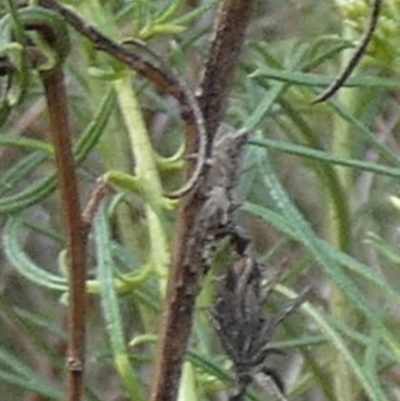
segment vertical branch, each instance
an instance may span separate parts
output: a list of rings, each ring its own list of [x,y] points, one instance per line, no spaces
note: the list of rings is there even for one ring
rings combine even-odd
[[[81,211],[75,167],[71,143],[71,133],[69,128],[67,99],[62,69],[56,67],[52,72],[44,74],[42,78],[45,90],[51,128],[51,139],[54,146],[58,171],[58,175],[64,221],[68,239],[68,250],[70,270],[69,275],[69,299],[68,322],[69,333],[68,348],[68,401],[78,401],[82,398],[85,333],[85,308],[86,304],[85,289],[86,271],[85,267],[86,261],[86,243],[84,226],[81,219]]]
[[[238,58],[245,36],[246,28],[249,22],[253,7],[254,0],[225,0],[221,6],[209,54],[200,88],[199,102],[203,113],[207,134],[211,137],[215,134],[224,116],[227,106],[227,100],[232,84],[235,70]]]
[[[204,194],[207,190],[206,178],[192,196],[183,200],[179,209],[177,219],[177,232],[174,244],[173,261],[169,279],[165,311],[163,317],[150,401],[174,401],[177,396],[181,374],[184,355],[186,351],[191,330],[196,298],[201,286],[201,280],[205,273],[201,257],[201,245],[194,240],[194,233],[196,229],[197,219],[204,204]],[[219,13],[214,37],[211,47],[199,98],[200,105],[204,115],[207,134],[210,138],[216,131],[224,115],[227,103],[227,97],[232,83],[238,56],[252,9],[253,0],[225,0]],[[188,142],[188,154],[195,153],[194,143]]]

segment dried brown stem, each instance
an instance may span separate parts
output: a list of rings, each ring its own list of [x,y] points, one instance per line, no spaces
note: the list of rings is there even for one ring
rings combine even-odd
[[[69,269],[69,298],[68,321],[69,336],[67,356],[68,370],[68,401],[78,401],[82,399],[85,338],[85,323],[86,301],[85,283],[86,277],[86,249],[85,232],[81,217],[81,211],[77,181],[75,169],[76,167],[72,152],[71,135],[68,117],[68,106],[63,74],[61,68],[57,68],[43,76],[43,81],[50,120],[51,139],[54,146],[57,165],[59,185],[61,194],[61,203],[68,242]]]
[[[254,3],[254,0],[224,0],[219,11],[216,27],[212,41],[208,59],[205,66],[205,70],[200,87],[200,94],[198,98],[205,122],[206,129],[208,137],[213,137],[224,117],[227,106],[227,101],[234,77],[235,70],[238,58],[245,36],[246,28],[249,22]]]
[[[315,98],[311,103],[314,104],[323,102],[327,100],[333,96],[344,84],[354,70],[356,68],[365,52],[367,47],[371,40],[377,24],[380,12],[382,0],[374,0],[373,6],[368,26],[360,42],[350,60],[345,68],[326,90]]]
[[[85,236],[87,237],[92,226],[94,218],[99,208],[102,201],[111,189],[108,183],[104,180],[100,179],[96,184],[84,209],[82,213],[81,218],[85,228]]]
[[[177,232],[174,244],[173,263],[169,279],[165,312],[163,317],[154,376],[151,393],[151,401],[174,401],[177,396],[181,374],[183,360],[187,347],[192,325],[196,297],[201,287],[201,281],[205,272],[199,252],[199,244],[194,241],[193,233],[196,226],[198,216],[204,204],[204,194],[207,183],[205,179],[190,199],[185,199],[181,204],[177,219]],[[204,77],[201,87],[201,94],[199,100],[204,114],[206,130],[209,137],[215,133],[225,113],[227,98],[232,82],[238,56],[250,16],[253,0],[225,0],[219,13],[216,28],[216,33],[212,43]],[[189,153],[196,149],[189,143]]]

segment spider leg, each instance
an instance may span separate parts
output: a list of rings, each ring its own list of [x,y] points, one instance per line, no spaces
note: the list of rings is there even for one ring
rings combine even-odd
[[[264,368],[263,368],[261,372],[266,375],[270,377],[282,394],[285,394],[285,387],[283,381],[280,376],[275,370],[271,368],[266,367]]]

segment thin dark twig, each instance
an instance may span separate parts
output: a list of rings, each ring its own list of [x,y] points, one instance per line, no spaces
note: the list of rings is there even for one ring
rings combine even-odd
[[[203,119],[198,103],[183,80],[169,71],[160,68],[153,63],[141,56],[130,51],[125,47],[116,43],[109,38],[93,26],[88,24],[70,9],[60,4],[54,0],[40,0],[38,4],[58,12],[82,35],[91,41],[98,50],[105,52],[122,62],[144,77],[150,80],[162,93],[173,96],[177,100],[181,110],[181,116],[185,123],[186,127],[186,150],[187,154],[196,154],[195,158],[189,158],[187,173],[189,177],[183,187],[173,192],[164,194],[171,198],[178,198],[182,197],[195,188],[202,174],[206,159],[206,141],[207,141]],[[155,54],[148,50],[149,54]],[[146,48],[143,44],[142,48]]]
[[[64,219],[69,243],[68,249],[70,269],[69,280],[69,298],[68,321],[69,332],[68,349],[68,368],[69,378],[68,401],[78,401],[82,399],[85,340],[86,292],[85,284],[86,280],[86,245],[84,227],[81,217],[81,210],[78,189],[78,184],[75,169],[76,165],[73,156],[68,117],[68,104],[63,75],[61,68],[57,68],[50,73],[43,74],[43,80],[50,119],[52,140],[55,151]]]
[[[81,217],[83,222],[85,226],[85,232],[86,236],[88,235],[92,225],[95,215],[100,207],[100,203],[111,189],[107,182],[101,179],[101,180],[97,182],[83,211]]]
[[[334,95],[344,84],[359,63],[361,58],[364,54],[368,45],[372,38],[376,28],[380,13],[381,5],[383,0],[374,0],[372,10],[369,21],[368,26],[359,44],[347,65],[343,71],[333,82],[327,89],[311,102],[313,104],[319,103],[325,101]]]

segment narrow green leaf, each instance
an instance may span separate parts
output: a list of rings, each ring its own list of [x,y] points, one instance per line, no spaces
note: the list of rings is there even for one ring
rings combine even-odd
[[[115,104],[116,96],[113,88],[109,88],[100,103],[99,108],[93,119],[78,138],[74,147],[74,153],[77,161],[81,162],[86,159],[86,158],[90,152],[98,142],[105,128],[109,118],[112,112],[115,108]]]
[[[395,168],[364,161],[352,159],[347,159],[333,155],[323,151],[309,147],[296,145],[295,144],[263,138],[264,139],[253,139],[249,143],[256,146],[260,146],[279,151],[284,153],[291,154],[314,160],[318,160],[319,162],[330,163],[358,169],[375,173],[396,178],[400,178],[400,168]]]
[[[185,4],[185,0],[170,0],[169,3],[161,13],[159,17],[156,20],[155,24],[164,24],[168,22],[184,5]]]
[[[357,129],[363,135],[367,142],[373,145],[375,149],[379,152],[381,156],[395,165],[400,165],[400,159],[398,155],[389,147],[379,139],[375,133],[366,126],[363,122],[356,118],[350,113],[346,107],[344,107],[338,102],[333,99],[329,99],[327,104],[346,121]]]
[[[3,240],[4,252],[9,261],[17,270],[20,274],[35,283],[48,288],[60,291],[66,291],[68,287],[66,279],[46,271],[37,266],[28,256],[21,247],[19,236],[23,226],[22,219],[15,217],[9,217],[4,228]]]
[[[270,68],[258,68],[249,77],[257,80],[261,79],[274,80],[295,85],[300,85],[316,87],[324,87],[330,85],[334,77],[321,75],[319,74],[297,72]],[[371,76],[354,76],[345,81],[343,87],[380,88],[394,90],[400,90],[400,84],[397,79],[382,78]]]
[[[29,207],[48,197],[56,189],[56,174],[52,175],[37,181],[20,192],[0,199],[0,214],[7,214],[14,213]],[[78,162],[82,162],[97,143],[105,127],[109,117],[113,109],[115,101],[115,93],[110,89],[103,98],[101,105],[93,121],[87,127],[77,141],[75,148],[75,154]]]
[[[100,283],[101,291],[101,303],[106,325],[110,340],[115,365],[122,381],[132,400],[139,400],[145,401],[140,388],[140,384],[136,374],[130,362],[127,345],[123,329],[122,319],[119,307],[118,299],[114,284],[112,252],[110,245],[111,241],[104,206],[98,211],[95,221],[95,235],[96,251],[98,267],[98,279]]]
[[[1,196],[12,190],[15,186],[28,177],[31,172],[47,158],[46,154],[42,152],[34,152],[25,157],[16,163],[10,168],[7,171],[3,172],[0,178],[0,196]]]
[[[400,293],[393,288],[389,283],[385,281],[368,266],[360,262],[349,255],[333,247],[333,246],[321,239],[316,238],[319,248],[330,255],[338,264],[342,265],[365,279],[381,290],[383,294],[388,295],[400,305]],[[306,246],[303,236],[293,230],[291,226],[283,216],[271,210],[258,205],[253,204],[249,202],[245,202],[242,207],[242,210],[252,214],[261,218],[272,225],[278,230],[294,240],[298,241]]]
[[[234,382],[234,378],[223,369],[214,362],[210,358],[209,356],[202,355],[194,351],[189,350],[186,357],[193,365],[202,370],[211,376],[216,378],[228,386],[231,386]],[[256,396],[252,390],[246,394],[246,399],[254,401],[261,401],[264,399]]]
[[[210,1],[196,7],[194,9],[179,17],[170,21],[171,24],[178,25],[187,25],[193,22],[195,19],[204,14],[209,10],[217,5],[220,0],[210,0]]]
[[[370,382],[361,365],[353,355],[343,339],[340,335],[329,323],[324,317],[323,313],[319,311],[309,303],[305,303],[300,308],[311,317],[314,321],[340,354],[344,357],[361,384],[363,388],[372,401],[388,401],[388,399],[385,395],[378,392]],[[278,284],[276,288],[279,292],[292,299],[296,297],[296,294],[288,289]]]
[[[11,135],[4,134],[0,134],[0,146],[7,146],[21,149],[27,151],[40,151],[49,154],[53,153],[51,145],[43,141],[36,139],[25,137],[18,137]]]
[[[381,385],[382,381],[379,377],[378,370],[378,363],[379,351],[380,347],[381,333],[379,329],[373,329],[372,333],[369,337],[370,339],[367,346],[365,356],[365,371],[368,378],[371,384],[374,388],[377,393],[379,393],[382,398],[386,396],[385,395]]]
[[[244,125],[246,129],[253,130],[259,123],[265,117],[277,100],[285,91],[290,85],[287,83],[275,83],[269,83],[269,89],[265,93],[264,97],[259,103],[259,104],[250,116],[245,120]],[[288,59],[286,69],[290,71],[295,68],[299,63],[305,52],[305,47],[299,47]]]
[[[362,332],[358,331],[351,326],[342,321],[337,319],[332,316],[325,313],[324,316],[328,323],[344,336],[351,340],[352,344],[356,343],[366,349],[366,348],[370,346],[371,339],[369,335]],[[386,347],[383,343],[380,343],[378,355],[379,357],[383,357],[394,363],[397,363],[397,360],[392,351]]]
[[[391,244],[389,242],[378,235],[370,232],[367,235],[365,242],[372,245],[375,250],[376,250],[378,254],[384,257],[391,262],[400,265],[400,253],[398,247]]]
[[[54,174],[50,176],[37,181],[19,193],[15,195],[11,195],[0,199],[0,214],[10,214],[27,208],[35,204],[44,199],[52,193],[56,188],[56,178]]]
[[[63,400],[63,393],[51,383],[36,373],[34,369],[33,369],[23,361],[17,357],[13,355],[7,350],[0,346],[0,363],[5,366],[10,370],[6,370],[5,367],[0,368],[0,378],[3,380],[24,390],[31,391],[37,394],[41,394],[52,399],[59,400]]]
[[[3,381],[13,385],[23,390],[32,392],[36,394],[40,394],[52,400],[60,400],[60,401],[64,399],[64,395],[60,392],[52,389],[47,382],[40,382],[34,378],[21,377],[17,375],[4,371],[0,369],[0,381]]]
[[[381,329],[385,340],[396,355],[400,362],[400,346],[398,342],[391,332],[385,327],[374,308],[357,288],[352,280],[347,277],[340,266],[326,249],[320,247],[320,241],[311,228],[293,204],[278,180],[271,162],[269,158],[265,156],[262,166],[265,173],[265,182],[278,209],[289,223],[291,227],[298,237],[302,237],[302,242],[314,255],[316,259],[337,285],[341,288],[353,305],[363,312],[370,322]]]
[[[275,103],[277,98],[281,96],[288,87],[288,85],[281,83],[272,83],[270,90],[265,92],[263,99],[259,103],[259,104],[252,113],[246,120],[244,123],[245,128],[251,131],[264,119],[271,109]]]

